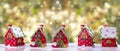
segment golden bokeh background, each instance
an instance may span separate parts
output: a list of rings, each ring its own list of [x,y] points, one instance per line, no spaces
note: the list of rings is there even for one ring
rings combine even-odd
[[[70,43],[75,42],[77,42],[77,36],[80,31],[80,25],[83,24],[87,25],[91,28],[94,35],[94,39],[95,43],[101,43],[100,36],[100,30],[104,24],[108,24],[109,26],[113,26],[117,28],[118,38],[117,42],[120,44],[120,38],[119,40],[120,34],[120,0],[0,0],[0,43],[4,43],[4,38],[3,36],[6,32],[8,28],[8,26],[6,25],[10,24],[14,25],[19,26],[21,27],[25,35],[25,39],[24,37],[26,43],[30,43],[30,37],[34,34],[38,27],[40,23],[44,23],[44,32],[47,39],[47,42],[51,42],[53,38],[63,23],[64,24],[66,25],[65,31]]]

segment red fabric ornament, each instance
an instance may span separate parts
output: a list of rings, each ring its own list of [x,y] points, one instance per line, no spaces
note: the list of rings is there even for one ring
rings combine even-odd
[[[12,46],[23,46],[25,44],[24,41],[23,36],[19,37],[16,36],[19,34],[13,33],[15,32],[11,29],[15,29],[11,27],[13,26],[11,24],[7,26],[9,26],[9,28],[7,32],[4,37],[5,37],[5,46],[9,46],[7,45]],[[18,39],[20,42],[18,44]],[[15,36],[15,34],[16,34],[16,35]],[[20,39],[22,40],[19,40]]]
[[[86,25],[81,25],[81,31],[78,36],[78,46],[93,46],[94,45],[93,40],[92,34],[91,34],[89,29],[84,26]]]
[[[32,44],[29,45],[32,47],[45,47],[46,45],[46,37],[44,36],[43,29],[43,25],[40,25],[40,28],[36,31],[34,35],[33,35],[31,40]]]
[[[52,42],[57,44],[52,45],[53,48],[64,48],[68,47],[68,41],[67,37],[64,32],[65,25],[62,25],[61,29],[60,29],[54,38]]]
[[[101,36],[102,40],[101,44],[102,42],[102,47],[117,47],[116,41],[117,35],[116,36],[117,32],[116,34],[116,28],[114,27],[108,27],[108,25],[104,25],[104,28],[101,29]]]

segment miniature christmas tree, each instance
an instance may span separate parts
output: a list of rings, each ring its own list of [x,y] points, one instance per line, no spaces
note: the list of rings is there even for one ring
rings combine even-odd
[[[53,42],[52,47],[55,48],[64,48],[68,47],[68,41],[67,37],[64,32],[65,28],[65,25],[62,25],[61,29],[58,31],[52,42]]]

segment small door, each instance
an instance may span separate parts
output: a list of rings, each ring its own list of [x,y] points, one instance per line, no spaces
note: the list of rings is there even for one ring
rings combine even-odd
[[[18,39],[17,43],[19,44],[23,41],[21,39]]]
[[[57,46],[59,47],[63,47],[64,45],[64,44],[63,40],[59,39],[58,41],[57,39]]]
[[[38,37],[35,42],[35,43],[37,46],[38,47],[42,47],[42,42]]]
[[[83,33],[82,36],[81,40],[82,39],[83,40],[87,40],[87,38],[88,38],[86,33]]]
[[[107,40],[106,42],[107,44],[111,44],[112,43],[111,40]]]

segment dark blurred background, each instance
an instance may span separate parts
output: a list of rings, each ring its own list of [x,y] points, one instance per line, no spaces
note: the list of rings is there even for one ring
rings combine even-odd
[[[89,26],[91,28],[94,35],[94,40],[96,43],[100,43],[101,42],[100,37],[100,30],[104,24],[108,24],[109,26],[113,26],[117,28],[118,37],[118,41],[117,41],[120,45],[120,38],[119,40],[120,34],[120,0],[0,0],[0,43],[4,43],[4,39],[3,35],[5,34],[8,29],[8,24],[12,24],[21,27],[25,35],[25,42],[28,43],[30,42],[30,37],[34,34],[37,29],[39,24],[42,23],[46,24],[45,25],[44,28],[44,32],[47,39],[47,42],[51,42],[53,38],[63,23],[64,24],[66,25],[65,31],[69,39],[69,42],[77,42],[77,36],[80,31],[80,26],[81,24],[85,24]]]

